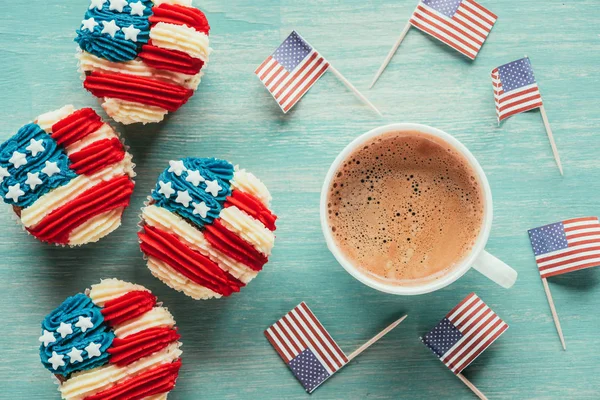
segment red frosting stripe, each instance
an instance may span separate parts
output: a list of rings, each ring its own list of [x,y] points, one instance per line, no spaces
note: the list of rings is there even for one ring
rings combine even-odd
[[[107,350],[110,355],[110,362],[121,367],[126,366],[144,357],[166,348],[169,344],[179,340],[180,336],[175,329],[164,327],[157,327],[144,330],[134,334],[130,335],[125,338],[115,338],[112,343],[111,347]]]
[[[131,378],[124,380],[109,388],[94,395],[85,397],[84,400],[140,400],[150,396],[171,391],[175,386],[176,381],[181,365],[181,359],[171,363],[163,364]]]
[[[234,233],[230,231],[217,219],[210,225],[205,225],[205,229],[204,233],[205,237],[213,247],[230,257],[238,261],[243,263],[255,271],[260,271],[267,262],[268,258],[257,250],[250,244],[245,241]]]
[[[31,234],[43,241],[61,244],[68,244],[70,233],[79,226],[93,217],[117,208],[128,207],[134,184],[127,175],[123,175],[107,181],[104,181],[80,194],[79,196],[53,211],[41,220],[33,229],[29,229]]]
[[[154,68],[177,72],[189,75],[196,75],[203,67],[205,62],[200,59],[192,57],[188,54],[181,51],[170,49],[161,48],[150,44],[143,45],[141,51],[138,55],[146,64]]]
[[[235,206],[249,215],[263,223],[269,230],[274,231],[276,228],[275,223],[278,217],[272,213],[262,202],[252,195],[238,190],[233,190],[231,195],[226,198],[226,202],[224,206],[227,207]]]
[[[240,288],[246,285],[226,271],[222,270],[218,265],[208,258],[181,242],[177,236],[148,225],[144,225],[144,231],[137,233],[141,241],[140,247],[142,251],[149,256],[154,257],[166,263],[172,268],[194,282],[224,296],[228,296],[235,292],[239,292]]]
[[[70,155],[69,158],[72,163],[70,167],[78,174],[92,174],[98,171],[122,160],[125,156],[125,152],[122,144],[118,138],[113,138],[109,139],[105,139],[94,142],[77,152]]]
[[[156,303],[156,296],[147,291],[131,291],[119,297],[106,302],[101,311],[104,317],[104,319],[110,326],[114,326],[137,317],[147,312],[153,308]]]
[[[208,21],[204,13],[197,8],[181,6],[181,5],[163,3],[159,6],[152,9],[153,14],[148,19],[153,26],[160,22],[162,22],[179,25],[185,25],[208,35],[210,28]]]
[[[90,134],[98,130],[103,124],[103,123],[99,115],[92,108],[85,108],[74,112],[65,118],[55,123],[52,127],[51,137],[60,145],[65,147],[70,145]]]
[[[189,98],[193,95],[193,91],[177,85],[152,79],[117,73],[104,73],[93,71],[91,74],[87,75],[83,86],[95,96],[101,98],[114,98],[159,107],[171,112],[175,111],[188,101]]]

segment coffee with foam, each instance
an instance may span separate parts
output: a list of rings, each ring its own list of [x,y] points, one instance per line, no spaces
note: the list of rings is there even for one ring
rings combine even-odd
[[[434,136],[416,131],[397,131],[378,136],[360,146],[340,165],[333,178],[328,195],[328,223],[334,240],[347,259],[367,275],[386,284],[404,286],[425,284],[447,274],[469,254],[480,232],[484,216],[484,205],[482,188],[468,160],[446,142]]]

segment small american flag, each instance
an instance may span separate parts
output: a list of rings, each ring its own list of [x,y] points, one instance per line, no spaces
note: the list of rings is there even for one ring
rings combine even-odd
[[[494,69],[491,74],[494,89],[494,93],[498,122],[508,118],[513,115],[540,107],[543,105],[541,96],[536,82],[531,63],[528,57],[525,57]]]
[[[329,63],[294,30],[281,45],[256,69],[255,73],[275,99],[285,114],[289,111],[329,68]]]
[[[430,348],[451,371],[458,374],[471,363],[504,332],[508,329],[508,325],[501,319],[475,294],[473,292],[454,308],[450,311],[442,321],[421,339],[426,346]]]
[[[584,218],[571,219],[529,230],[529,235],[536,260],[542,278],[563,274],[582,269],[600,266],[600,223],[597,217],[586,217]]]
[[[304,302],[302,302],[264,332],[265,336],[304,387],[308,393],[312,393],[316,388],[342,367],[348,363],[347,357]]]
[[[473,0],[421,0],[410,20],[411,25],[438,39],[471,59],[475,59],[479,51],[487,38],[497,19],[496,15]]]

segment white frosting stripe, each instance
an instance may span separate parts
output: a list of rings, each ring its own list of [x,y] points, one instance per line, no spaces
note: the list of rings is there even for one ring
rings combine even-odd
[[[172,328],[175,324],[175,321],[171,313],[165,307],[154,307],[154,308],[138,317],[127,321],[122,324],[116,325],[114,328],[115,335],[120,338],[123,338],[147,329],[158,327],[168,327]]]
[[[118,138],[118,136],[109,124],[104,123],[98,130],[73,143],[65,149],[68,155],[70,155],[79,151],[91,144],[97,141],[107,139]]]
[[[221,295],[207,288],[195,283],[160,260],[153,257],[148,257],[147,265],[153,275],[170,287],[187,295],[197,300],[213,298],[220,298]]]
[[[116,121],[124,124],[141,123],[146,124],[159,122],[163,120],[168,111],[160,107],[146,105],[134,102],[111,98],[105,98],[102,106],[108,115]]]
[[[254,175],[244,169],[239,169],[236,165],[234,175],[230,185],[235,189],[252,195],[263,203],[269,209],[272,198],[271,195],[265,184]]]
[[[255,219],[237,207],[231,206],[222,210],[219,216],[220,220],[226,228],[254,246],[258,251],[267,256],[270,256],[272,249],[274,245],[275,237],[274,233],[268,229],[259,221]]]
[[[50,133],[53,125],[57,122],[65,118],[75,112],[76,110],[73,105],[66,105],[60,109],[40,115],[36,120],[36,122],[42,129],[48,133]]]
[[[106,302],[120,297],[131,291],[150,291],[143,286],[138,285],[112,278],[103,280],[98,284],[92,285],[89,295],[93,302],[102,308]]]
[[[209,46],[209,39],[207,35],[187,26],[167,23],[163,22],[159,22],[150,29],[150,38],[154,46],[184,52],[192,57],[200,59],[206,63],[212,50]]]
[[[109,234],[118,228],[121,223],[121,218],[124,208],[121,207],[96,216],[88,220],[70,233],[69,240],[69,245],[79,245],[87,243],[92,243]]]

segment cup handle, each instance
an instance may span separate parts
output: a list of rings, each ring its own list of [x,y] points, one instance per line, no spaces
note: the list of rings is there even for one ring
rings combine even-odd
[[[472,267],[488,278],[504,288],[511,288],[517,280],[518,272],[491,254],[484,250],[479,254]]]

